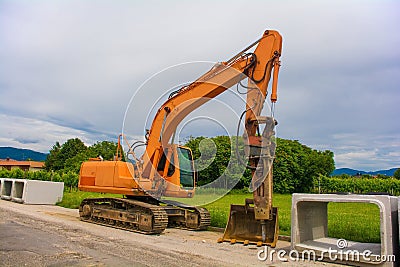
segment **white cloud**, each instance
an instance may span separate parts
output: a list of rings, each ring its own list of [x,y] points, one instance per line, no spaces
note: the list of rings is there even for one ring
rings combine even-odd
[[[53,123],[35,119],[0,114],[0,130],[1,134],[0,139],[0,146],[10,146],[31,149],[42,152],[47,153],[52,146],[58,141],[62,144],[69,139],[79,137],[86,145],[90,145],[100,140],[109,140],[108,136],[104,134],[94,134],[84,131],[68,127],[61,126]],[[116,141],[117,136],[115,136],[115,139],[111,141]]]
[[[358,136],[355,134],[348,133],[344,134],[338,134],[333,136],[332,140],[332,145],[330,145],[330,149],[334,151],[335,157],[336,167],[340,168],[341,167],[356,166],[360,170],[372,171],[380,169],[387,169],[400,166],[400,146],[400,137],[395,135],[377,135],[365,134],[362,136]]]

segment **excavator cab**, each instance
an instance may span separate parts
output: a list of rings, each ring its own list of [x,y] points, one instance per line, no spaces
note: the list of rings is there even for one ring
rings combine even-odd
[[[158,162],[157,167],[157,172],[160,177],[164,177],[166,182],[164,196],[173,197],[182,197],[189,198],[194,196],[195,183],[196,175],[195,177],[194,165],[193,161],[192,152],[190,148],[174,144],[171,144],[164,147],[162,154]]]

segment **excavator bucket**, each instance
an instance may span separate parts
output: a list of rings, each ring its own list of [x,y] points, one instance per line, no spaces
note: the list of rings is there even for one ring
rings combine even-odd
[[[258,246],[267,245],[274,248],[276,245],[278,238],[278,218],[277,214],[278,210],[275,206],[272,209],[272,220],[255,220],[254,208],[247,205],[235,205],[231,204],[230,213],[223,237],[218,240],[219,243],[224,242],[230,242],[232,245],[238,242],[246,245],[251,244],[255,244]],[[264,229],[264,241],[263,238],[263,227]]]

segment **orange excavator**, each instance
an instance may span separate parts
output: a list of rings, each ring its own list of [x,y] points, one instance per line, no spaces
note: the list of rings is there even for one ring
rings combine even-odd
[[[88,198],[83,200],[79,208],[79,212],[81,220],[149,234],[161,233],[166,227],[180,227],[190,229],[206,229],[210,224],[210,213],[204,208],[186,205],[175,201],[168,201],[160,197],[190,198],[194,196],[196,184],[196,176],[191,149],[173,143],[178,124],[191,112],[243,80],[248,78],[246,107],[241,118],[245,117],[245,125],[244,138],[246,157],[240,162],[252,170],[252,180],[250,188],[253,192],[253,198],[245,200],[245,205],[231,205],[230,217],[223,236],[219,241],[251,243],[259,245],[265,244],[275,247],[278,235],[277,208],[272,207],[272,164],[274,156],[274,127],[276,122],[272,117],[260,116],[267,95],[269,82],[272,75],[271,103],[277,102],[277,85],[282,43],[282,37],[277,31],[268,30],[263,33],[262,37],[227,61],[216,64],[210,70],[193,82],[172,93],[158,110],[150,128],[146,134],[146,141],[142,143],[138,142],[129,145],[123,135],[119,135],[116,155],[114,161],[105,161],[98,159],[93,159],[83,163],[80,170],[79,189],[83,191],[123,194],[125,198]],[[135,158],[131,163],[123,161],[122,143],[124,139],[128,146],[127,156]],[[134,149],[145,144],[145,151],[141,157],[136,157]],[[260,127],[265,124],[264,131],[260,133]]]

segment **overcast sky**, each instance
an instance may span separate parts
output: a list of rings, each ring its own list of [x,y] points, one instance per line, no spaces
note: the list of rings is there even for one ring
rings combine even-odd
[[[122,128],[125,111],[130,100],[134,96],[127,113],[126,125],[130,135],[140,137],[151,122],[153,112],[165,99],[174,86],[188,82],[199,76],[215,62],[227,60],[256,39],[267,29],[277,29],[284,38],[277,105],[275,115],[279,122],[277,133],[279,137],[297,140],[313,148],[322,150],[329,149],[335,153],[336,167],[347,167],[364,170],[372,170],[400,167],[400,30],[400,1],[168,1],[0,1],[0,146],[11,146],[47,152],[56,141],[64,142],[69,138],[78,137],[88,144],[104,140],[114,140]],[[198,120],[182,131],[186,134],[210,136],[221,133],[222,128],[236,129],[237,117],[228,115],[231,109],[239,113],[244,109],[228,94],[198,112]],[[215,113],[212,122],[205,122],[211,109]],[[214,109],[220,107],[217,117]],[[196,62],[171,67],[186,62]]]

